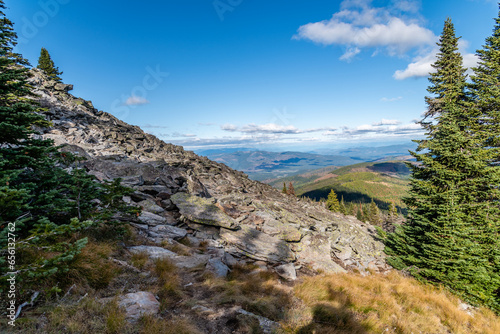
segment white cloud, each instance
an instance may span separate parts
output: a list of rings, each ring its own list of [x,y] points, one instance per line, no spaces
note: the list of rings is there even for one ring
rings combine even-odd
[[[361,50],[357,47],[351,47],[338,59],[343,60],[344,60],[349,62],[352,58],[361,52]]]
[[[131,96],[125,101],[125,103],[123,104],[131,106],[132,105],[141,105],[151,103],[143,97]]]
[[[374,126],[392,125],[397,125],[401,124],[401,121],[397,120],[393,120],[383,119],[379,122],[373,123]]]
[[[420,7],[413,1],[404,1],[404,4],[396,1],[396,5],[385,8],[370,7],[371,1],[359,0],[346,0],[341,3],[342,10],[334,14],[331,19],[318,22],[309,23],[299,27],[298,32],[293,38],[310,40],[314,42],[326,45],[344,45],[348,47],[347,51],[340,59],[349,60],[363,48],[374,48],[381,47],[386,49],[390,55],[403,54],[411,49],[432,45],[436,40],[434,33],[418,24],[415,19],[405,18],[402,12],[415,12]]]
[[[329,131],[324,133],[324,135],[337,138],[335,139],[354,139],[358,140],[360,139],[396,137],[418,136],[423,134],[424,132],[420,124],[411,123],[409,124],[401,124],[401,122],[396,120],[388,120],[382,119],[382,121],[377,123],[361,125],[353,128],[343,127],[338,131]]]
[[[397,80],[403,80],[412,77],[427,77],[430,73],[434,71],[434,69],[431,65],[436,61],[436,57],[437,49],[435,49],[428,54],[424,56],[420,56],[415,58],[413,62],[409,64],[405,70],[398,70],[394,73],[393,77]]]
[[[232,124],[225,124],[221,126],[221,129],[227,131],[235,131],[237,130],[237,126]]]
[[[177,132],[174,132],[172,135],[172,137],[181,138],[181,137],[188,138],[193,138],[198,136],[194,134],[185,134]]]
[[[393,102],[398,101],[403,99],[400,95],[399,97],[391,98],[384,97],[379,101],[384,102]]]
[[[292,125],[282,125],[271,123],[260,125],[255,124],[251,123],[240,127],[238,127],[232,124],[226,124],[220,127],[222,130],[230,132],[237,132],[249,134],[301,134],[305,133],[318,132],[327,130],[331,130],[333,129],[328,127],[320,128],[315,128],[307,129],[303,130],[299,129]]]
[[[422,56],[419,56],[413,59],[412,63],[409,64],[406,69],[402,70],[398,70],[394,73],[393,77],[397,80],[402,80],[413,77],[417,78],[420,77],[425,77],[429,76],[429,73],[434,73],[435,69],[431,66],[436,61],[439,48],[435,47],[429,53]],[[478,65],[478,59],[475,54],[467,53],[466,50],[469,43],[465,40],[459,40],[459,51],[462,55],[463,59],[463,67],[470,69]]]

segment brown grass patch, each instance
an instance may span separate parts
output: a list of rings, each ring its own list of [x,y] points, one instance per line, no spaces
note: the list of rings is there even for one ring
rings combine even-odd
[[[109,284],[120,272],[120,268],[111,261],[110,258],[116,247],[112,243],[96,242],[90,241],[75,258],[67,275],[70,280],[70,283],[79,283],[83,285],[87,285],[95,289],[101,289],[106,288]]]
[[[297,320],[294,326],[288,325],[289,332],[304,333],[379,333],[464,333],[500,333],[500,320],[490,311],[482,308],[475,311],[473,317],[459,308],[460,300],[445,290],[422,284],[411,278],[406,278],[394,271],[386,275],[377,274],[364,277],[356,274],[342,274],[319,276],[308,278],[294,289],[298,297],[302,299],[309,308],[309,324],[302,324]]]
[[[171,307],[181,299],[183,294],[180,284],[180,279],[178,275],[178,269],[169,259],[165,258],[161,258],[154,261],[154,272],[158,278],[158,294],[160,298],[160,303],[162,311],[163,310]]]
[[[244,266],[235,265],[227,280],[207,275],[201,288],[206,290],[207,296],[213,302],[219,305],[241,305],[245,310],[265,317],[277,321],[282,320],[291,301],[291,296],[286,287],[282,286],[277,276],[274,272],[266,271],[256,271],[254,266],[250,265]]]
[[[142,328],[139,333],[144,334],[202,334],[202,332],[200,331],[186,319],[176,317],[167,320],[154,317],[150,316],[146,316],[141,318],[140,323]]]

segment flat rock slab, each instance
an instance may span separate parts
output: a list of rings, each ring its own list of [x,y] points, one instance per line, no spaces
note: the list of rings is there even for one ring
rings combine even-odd
[[[290,242],[297,242],[301,240],[302,236],[301,232],[295,228],[287,224],[285,224],[277,220],[273,219],[268,219],[270,220],[266,220],[262,228],[262,231],[267,234],[277,237],[285,241]]]
[[[239,228],[239,224],[232,218],[226,214],[209,199],[193,196],[183,192],[180,192],[173,195],[170,199],[178,208],[181,214],[190,221],[201,224],[222,227],[228,229],[235,230]]]
[[[172,258],[178,256],[177,254],[171,251],[161,247],[153,246],[134,246],[129,248],[130,251],[135,254],[140,253],[146,253],[150,259],[154,260],[156,259],[168,257],[166,258]]]
[[[150,228],[151,229],[149,230],[160,235],[166,237],[174,239],[180,239],[184,238],[187,234],[187,230],[173,226],[167,225],[160,225]]]
[[[223,240],[238,249],[240,253],[253,259],[275,263],[287,263],[295,260],[295,256],[288,246],[286,242],[278,238],[270,236],[257,230],[244,226],[240,230],[236,231],[222,230],[220,234]]]
[[[331,255],[331,241],[329,237],[318,233],[314,233],[304,236],[300,243],[296,245],[297,257],[300,263],[307,264],[315,270],[322,270],[328,273],[342,273],[347,271],[344,268],[332,260]]]
[[[163,217],[153,213],[146,211],[142,211],[142,212],[138,218],[140,222],[141,222],[150,226],[155,226],[165,224],[167,224],[167,219]]]
[[[153,260],[157,259],[166,258],[170,259],[178,268],[191,269],[201,266],[206,265],[211,255],[197,254],[190,256],[182,256],[161,247],[153,246],[146,246],[133,246],[128,249],[133,253],[144,253],[148,254],[148,257]]]
[[[121,296],[118,303],[119,306],[125,309],[126,314],[126,318],[133,321],[137,321],[141,316],[146,315],[155,315],[159,312],[160,304],[152,293],[148,292],[140,291],[142,292],[131,293]]]

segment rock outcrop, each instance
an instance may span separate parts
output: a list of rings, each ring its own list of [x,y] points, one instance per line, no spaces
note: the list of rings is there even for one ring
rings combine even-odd
[[[201,259],[193,259],[192,263],[205,264],[217,275],[225,275],[225,264],[229,267],[238,262],[267,261],[269,268],[278,268],[277,272],[289,279],[295,279],[295,268],[305,267],[328,272],[342,272],[353,268],[361,272],[386,270],[383,247],[372,227],[358,221],[354,218],[332,213],[316,203],[283,194],[269,186],[249,179],[245,174],[185,150],[181,147],[166,143],[134,126],[128,124],[105,112],[97,110],[90,101],[75,97],[69,93],[73,86],[52,82],[39,71],[34,69],[31,81],[46,116],[53,126],[39,130],[43,137],[53,139],[57,145],[65,145],[63,149],[85,158],[84,167],[100,181],[122,178],[124,184],[134,189],[134,194],[124,200],[143,208],[143,212],[132,224],[139,232],[158,245],[165,241],[187,238],[193,243],[205,241],[210,251]],[[188,259],[150,248],[151,256],[170,256],[178,263],[190,266]],[[226,263],[228,257],[233,264]]]

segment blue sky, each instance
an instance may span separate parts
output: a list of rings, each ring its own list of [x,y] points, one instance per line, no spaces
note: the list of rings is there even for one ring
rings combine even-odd
[[[447,17],[451,17],[461,41],[461,49],[466,67],[475,64],[475,52],[491,34],[498,7],[497,2],[489,0],[392,1],[346,0],[342,1],[268,0],[153,0],[141,2],[106,0],[5,0],[8,16],[15,24],[19,43],[17,49],[36,66],[41,46],[47,48],[62,74],[63,82],[75,84],[74,94],[93,101],[95,108],[108,112],[165,140],[194,150],[222,147],[253,147],[263,149],[308,150],[323,147],[370,145],[408,141],[421,136],[422,132],[415,123],[425,109],[424,97],[428,83],[426,77],[435,52],[435,44]]]

